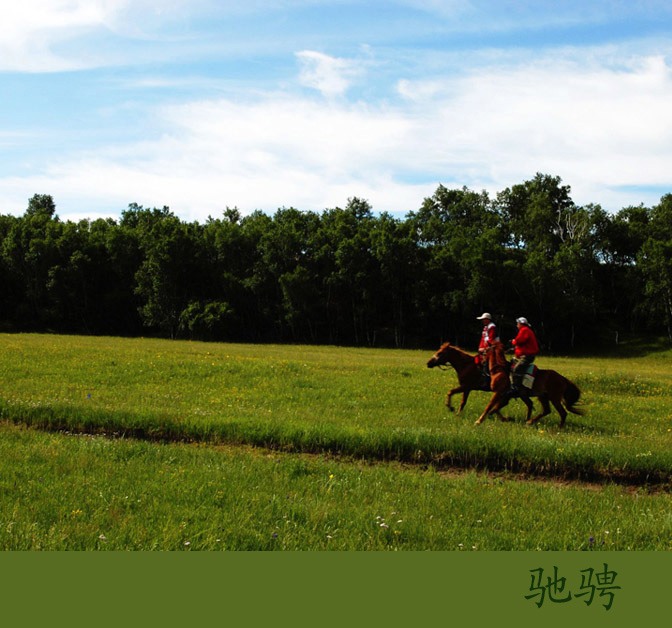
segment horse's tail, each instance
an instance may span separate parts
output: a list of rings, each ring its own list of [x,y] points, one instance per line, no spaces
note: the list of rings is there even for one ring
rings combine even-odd
[[[580,390],[574,383],[569,380],[566,380],[567,384],[563,396],[563,401],[564,399],[566,409],[570,412],[579,415],[583,415],[584,411],[573,406],[579,401],[580,395]]]

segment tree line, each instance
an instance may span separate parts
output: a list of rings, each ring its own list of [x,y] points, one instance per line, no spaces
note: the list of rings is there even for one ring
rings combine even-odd
[[[272,215],[257,211],[245,216],[233,207],[202,223],[182,221],[169,210],[130,205],[118,219],[60,221],[51,195],[34,195],[23,216],[0,215],[0,329],[7,331],[46,331],[106,335],[158,335],[173,338],[253,342],[295,342],[398,347],[429,347],[446,340],[469,347],[477,342],[480,331],[476,316],[491,311],[506,340],[515,334],[515,317],[527,316],[546,351],[565,351],[613,344],[626,332],[666,333],[672,342],[672,194],[665,195],[655,207],[627,207],[612,215],[597,205],[576,206],[561,178],[539,173],[534,178],[490,196],[486,192],[440,187],[420,207],[400,220],[387,213],[375,214],[367,201],[351,197],[345,207],[313,212],[281,207]]]

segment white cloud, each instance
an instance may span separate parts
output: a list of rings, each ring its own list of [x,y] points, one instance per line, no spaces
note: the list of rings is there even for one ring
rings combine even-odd
[[[125,41],[133,39],[149,41],[179,39],[179,35],[189,22],[188,15],[207,15],[209,0],[192,0],[188,3],[178,0],[22,0],[4,4],[0,28],[0,71],[25,72],[58,72],[86,69],[111,65],[135,63],[161,53],[147,50],[139,59],[137,49],[129,53],[125,44],[104,48],[99,45],[105,37],[116,37]],[[161,54],[170,56],[172,45]],[[95,42],[86,38],[95,35]]]
[[[126,4],[128,0],[23,0],[19,2],[5,3],[0,24],[0,71],[57,71],[77,69],[87,65],[82,59],[70,58],[58,54],[53,51],[54,46],[75,36],[94,29],[104,27],[107,21]]]
[[[201,220],[234,204],[245,212],[257,209],[273,210],[283,205],[318,211],[326,207],[343,206],[350,195],[376,199],[381,210],[404,211],[417,206],[419,198],[434,191],[430,185],[416,188],[395,182],[389,171],[390,157],[399,145],[407,127],[396,113],[360,106],[324,104],[280,96],[270,96],[255,103],[234,103],[226,100],[210,101],[161,108],[156,112],[170,133],[158,140],[119,147],[51,165],[46,173],[38,177],[0,179],[0,198],[8,199],[14,212],[23,211],[27,198],[37,191],[52,194],[67,217],[67,207],[75,203],[85,215],[105,202],[117,215],[130,201],[153,206],[169,205],[183,216]]]
[[[352,60],[337,58],[315,51],[305,50],[296,53],[296,57],[300,60],[302,67],[299,79],[303,85],[319,90],[324,95],[328,97],[340,96],[344,94],[357,76],[361,74],[362,70],[357,63]]]
[[[539,171],[560,175],[576,192],[625,185],[658,185],[670,183],[670,165],[672,161],[672,121],[667,104],[672,100],[672,78],[669,66],[662,57],[651,57],[632,62],[627,69],[616,70],[598,66],[584,66],[548,60],[520,67],[490,69],[471,76],[446,81],[442,88],[434,80],[414,86],[409,80],[399,85],[400,94],[414,97],[413,108],[418,118],[424,117],[435,130],[433,145],[421,147],[426,153],[425,163],[454,168],[477,183],[500,186],[514,183]],[[603,202],[599,196],[584,201]]]
[[[33,192],[53,194],[63,217],[77,211],[88,217],[105,205],[114,216],[131,201],[151,206],[168,205],[184,218],[201,220],[235,204],[244,212],[288,206],[317,211],[345,203],[349,196],[366,197],[377,211],[405,212],[417,209],[439,184],[496,192],[532,177],[538,171],[560,176],[571,187],[576,203],[595,202],[615,211],[628,204],[654,203],[658,200],[616,190],[622,186],[672,186],[672,118],[668,111],[672,96],[672,73],[664,58],[654,56],[615,63],[579,63],[551,57],[520,65],[490,67],[456,78],[434,77],[427,81],[404,80],[398,88],[408,98],[399,105],[350,104],[343,100],[319,100],[269,93],[244,102],[222,99],[159,107],[153,112],[163,134],[151,140],[61,159],[38,176],[0,179],[3,210],[22,211]]]
[[[269,13],[286,14],[305,5],[321,4],[321,0],[253,0],[245,2],[202,0],[59,0],[22,0],[4,5],[0,28],[0,72],[58,72],[115,66],[127,66],[157,62],[172,63],[176,60],[220,59],[229,55],[266,54],[280,50],[286,55],[302,32],[290,35],[278,32],[269,38],[246,37],[245,31],[252,16],[256,14],[270,20]],[[353,62],[309,51],[298,55],[304,66],[303,76],[307,84],[331,96],[343,93],[358,72]],[[332,4],[342,0],[325,0],[323,4]],[[221,37],[221,29],[234,31]],[[240,34],[235,35],[240,22]]]

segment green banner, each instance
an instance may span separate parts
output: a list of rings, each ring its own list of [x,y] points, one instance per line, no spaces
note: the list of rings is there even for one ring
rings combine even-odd
[[[412,553],[353,552],[347,553],[177,553],[7,552],[0,554],[0,594],[8,625],[31,625],[58,620],[73,625],[95,622],[116,625],[147,623],[162,625],[227,625],[247,620],[257,626],[288,619],[297,625],[414,625],[425,622],[453,625],[458,622],[509,624],[515,617],[515,626],[567,626],[568,621],[591,626],[630,626],[646,617],[668,612],[667,575],[672,564],[672,555],[665,553],[568,552]]]

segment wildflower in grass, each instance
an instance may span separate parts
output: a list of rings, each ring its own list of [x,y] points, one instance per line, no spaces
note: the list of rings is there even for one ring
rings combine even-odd
[[[188,546],[192,543],[189,541],[188,541],[184,542],[185,547],[186,546]]]
[[[104,534],[100,534],[98,538],[103,541],[107,540],[107,538]]]
[[[77,516],[82,514],[82,510],[80,509],[75,509],[77,510],[73,510],[71,514],[74,516]]]
[[[276,538],[278,537],[278,533],[276,532],[275,531],[272,535],[272,538]]]
[[[380,525],[381,528],[389,528],[388,524],[387,524],[384,522],[383,521]]]

